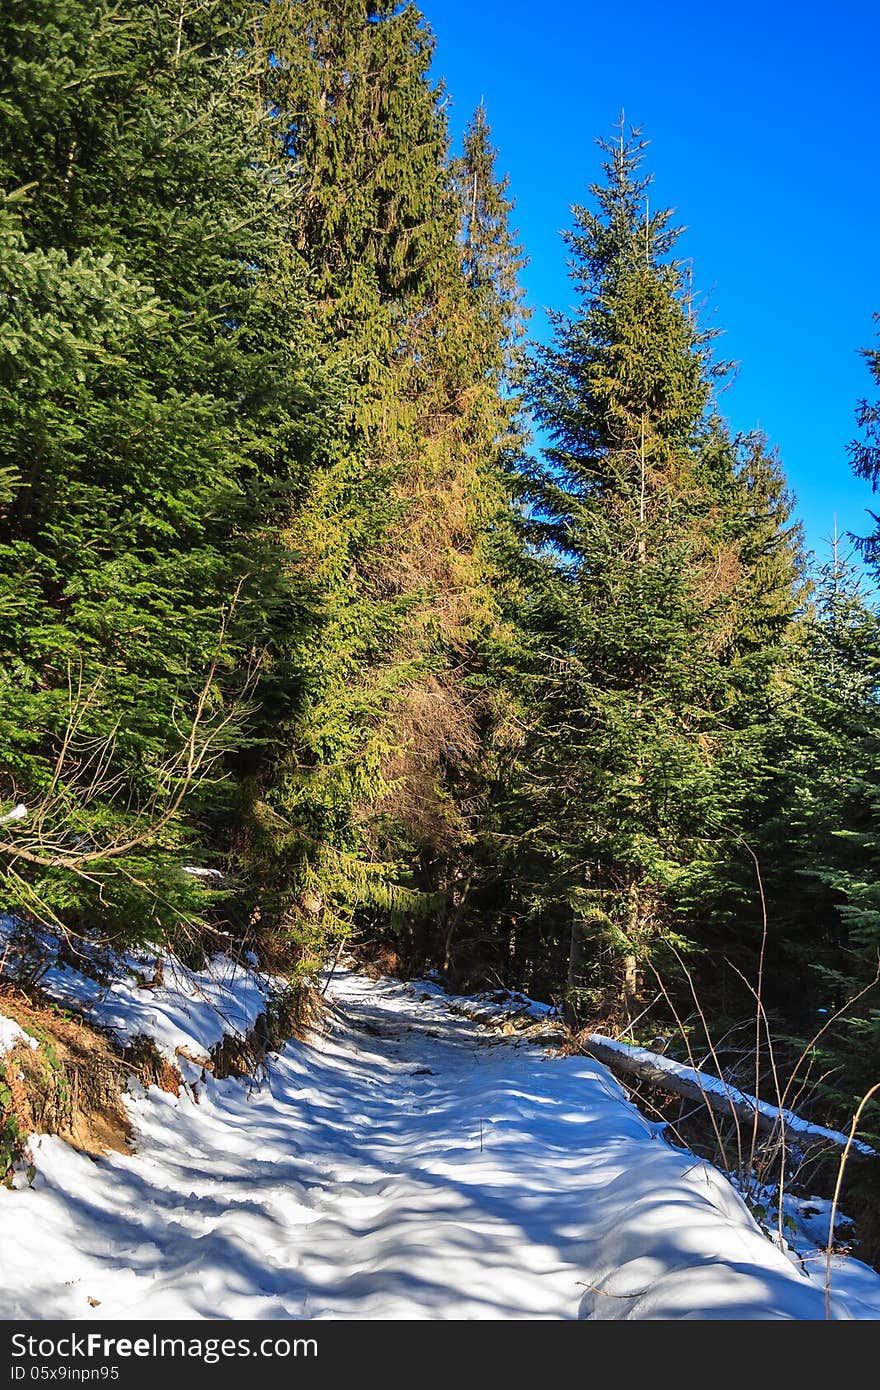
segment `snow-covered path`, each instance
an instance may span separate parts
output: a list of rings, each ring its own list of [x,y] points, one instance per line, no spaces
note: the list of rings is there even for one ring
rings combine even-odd
[[[50,1137],[35,1142],[36,1184],[0,1194],[0,1315],[7,1318],[542,1318],[823,1318],[823,1294],[759,1232],[733,1190],[715,1171],[666,1145],[602,1066],[586,1058],[554,1058],[535,1047],[498,1037],[448,1010],[441,997],[410,986],[345,972],[334,979],[328,1032],[287,1045],[259,1086],[209,1080],[198,1101],[151,1090],[132,1101],[138,1153],[93,1161]],[[850,1302],[832,1315],[880,1317],[880,1307]],[[878,1297],[873,1273],[865,1295]]]

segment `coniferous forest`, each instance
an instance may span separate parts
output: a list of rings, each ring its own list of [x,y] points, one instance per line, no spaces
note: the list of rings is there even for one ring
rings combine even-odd
[[[454,149],[433,59],[430,17],[387,0],[39,0],[2,0],[5,62],[0,111],[0,909],[66,940],[171,945],[183,955],[232,936],[269,968],[304,983],[343,946],[404,975],[436,970],[452,988],[507,986],[562,1006],[573,1029],[733,1039],[759,1006],[760,1035],[811,1073],[817,1115],[842,1125],[879,1074],[880,1002],[872,990],[880,949],[880,615],[869,594],[880,565],[880,530],[862,537],[858,564],[841,544],[818,572],[810,564],[773,439],[734,433],[721,408],[728,368],[695,300],[664,189],[652,184],[649,133],[611,122],[574,183],[566,243],[573,308],[552,314],[552,340],[531,344],[512,189],[483,105]],[[864,402],[853,401],[851,467],[875,485],[880,477],[880,348],[864,343]]]

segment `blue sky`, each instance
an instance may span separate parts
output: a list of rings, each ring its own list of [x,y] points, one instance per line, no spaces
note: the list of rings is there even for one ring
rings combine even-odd
[[[535,337],[544,334],[543,306],[569,308],[571,297],[560,230],[568,225],[570,204],[584,201],[601,159],[594,137],[609,133],[620,111],[652,141],[647,161],[656,176],[652,200],[675,209],[686,230],[679,252],[693,262],[695,288],[706,297],[705,322],[723,331],[716,353],[739,363],[736,378],[720,400],[723,412],[738,431],[760,427],[779,450],[811,548],[821,551],[836,514],[839,530],[862,533],[872,525],[866,509],[880,503],[850,471],[846,453],[859,398],[877,394],[859,348],[879,345],[873,315],[880,309],[880,102],[878,95],[879,6],[869,0],[829,0],[825,5],[746,0],[719,6],[682,0],[630,0],[625,9],[593,0],[558,0],[543,10],[523,0],[419,0],[437,42],[434,72],[448,87],[450,123],[456,139],[481,96],[485,99],[502,172],[509,172],[517,206],[514,220],[531,261],[524,275]]]

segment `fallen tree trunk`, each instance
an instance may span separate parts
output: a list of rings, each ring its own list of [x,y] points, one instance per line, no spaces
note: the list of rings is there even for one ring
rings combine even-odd
[[[810,1123],[794,1113],[759,1100],[720,1079],[656,1053],[596,1034],[591,1034],[578,1040],[583,1051],[603,1063],[616,1075],[628,1081],[634,1079],[683,1098],[700,1102],[723,1120],[733,1119],[771,1140],[784,1140],[790,1146],[794,1143],[804,1151],[822,1144],[844,1148],[848,1142],[848,1135]],[[866,1156],[874,1156],[876,1151],[860,1141],[854,1141],[851,1148]]]

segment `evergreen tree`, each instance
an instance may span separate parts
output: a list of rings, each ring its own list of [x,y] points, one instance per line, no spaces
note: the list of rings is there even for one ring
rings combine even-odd
[[[862,398],[857,409],[857,423],[861,434],[849,446],[850,461],[857,475],[869,482],[875,491],[880,483],[880,400],[870,401]],[[880,388],[880,348],[870,348],[862,350],[874,385]],[[868,559],[875,566],[878,562],[878,530],[873,535],[863,540],[862,547]],[[880,313],[874,319],[880,326]]]
[[[320,633],[304,654],[307,698],[288,728],[288,748],[265,787],[261,852],[280,869],[296,855],[309,882],[310,901],[343,924],[357,908],[362,922],[373,926],[405,911],[435,914],[454,889],[455,863],[470,830],[454,782],[479,745],[476,713],[468,689],[479,634],[494,621],[489,540],[503,505],[499,439],[506,432],[509,410],[499,396],[503,357],[484,316],[487,297],[470,289],[462,272],[458,206],[451,180],[445,121],[429,73],[433,42],[414,6],[279,0],[269,7],[273,91],[299,196],[289,227],[290,242],[306,258],[317,297],[316,325],[330,369],[343,367],[349,379],[338,447],[290,529],[289,544],[309,556],[322,614]]]
[[[876,886],[876,852],[878,724],[877,677],[880,648],[879,618],[865,591],[865,572],[846,557],[835,535],[830,560],[818,569],[813,599],[798,624],[786,702],[776,712],[768,738],[775,756],[768,761],[761,853],[770,932],[767,951],[766,1003],[793,1033],[808,1039],[840,1008],[846,1011],[822,1039],[812,1078],[827,1077],[821,1089],[836,1104],[839,1123],[845,1123],[876,1070],[877,1022],[876,996],[870,991],[852,1007],[846,1007],[874,978],[880,946],[880,906]]]
[[[809,668],[804,678],[815,771],[807,792],[800,790],[810,814],[802,818],[809,857],[802,870],[810,887],[810,905],[821,930],[820,950],[812,949],[809,958],[825,1003],[835,1006],[867,989],[828,1041],[826,1053],[845,1112],[876,1079],[877,1056],[880,1051],[880,1016],[876,988],[868,988],[880,966],[880,903],[877,829],[880,822],[880,703],[880,626],[875,595],[866,590],[877,573],[880,527],[858,542],[868,573],[841,557],[836,535],[831,563],[824,569],[813,626]],[[880,481],[880,404],[863,398],[857,409],[858,437],[849,445],[854,471],[876,490]],[[864,352],[874,386],[880,384],[880,351],[874,348]]]
[[[462,270],[468,290],[476,300],[485,329],[485,351],[495,358],[499,385],[516,386],[522,376],[522,342],[527,318],[519,276],[527,263],[510,224],[514,208],[510,193],[510,176],[497,177],[496,168],[498,152],[493,143],[485,105],[481,102],[464,132],[462,155],[452,165],[453,182],[460,208]]]
[[[318,409],[302,355],[290,346],[308,322],[301,286],[288,279],[288,308],[269,334],[266,302],[278,230],[279,180],[263,162],[262,56],[254,41],[263,6],[245,3],[231,20],[222,3],[162,3],[125,13],[111,4],[53,0],[39,11],[12,0],[4,6],[7,83],[0,104],[0,173],[5,189],[2,273],[9,287],[0,328],[0,409],[8,483],[3,512],[3,594],[0,611],[3,791],[31,807],[7,857],[7,904],[62,920],[65,926],[149,935],[190,917],[204,895],[179,865],[229,829],[235,796],[217,758],[256,736],[247,697],[274,630],[298,602],[277,533],[313,444]],[[192,753],[210,745],[194,769]]]
[[[761,834],[774,969],[768,973],[768,1001],[781,1009],[789,1027],[809,1037],[822,1020],[868,989],[821,1041],[821,1069],[829,1079],[824,1089],[838,1105],[842,1124],[851,1115],[854,1102],[875,1079],[880,1025],[875,991],[868,988],[875,975],[880,949],[880,899],[877,892],[878,754],[878,672],[880,668],[880,626],[869,579],[876,560],[876,533],[859,542],[869,570],[849,557],[835,531],[829,560],[818,569],[813,597],[797,625],[785,699],[768,725],[771,751],[765,783]],[[855,472],[877,485],[877,407],[863,400],[856,414],[862,434],[849,448]],[[874,381],[880,380],[880,359],[875,351],[865,353]]]
[[[760,434],[732,439],[723,421],[712,416],[700,446],[700,471],[714,502],[712,518],[717,541],[718,580],[725,591],[715,643],[726,676],[725,735],[715,746],[715,780],[719,796],[718,837],[707,856],[696,855],[681,886],[676,914],[682,931],[695,941],[705,958],[704,989],[716,994],[718,957],[730,959],[747,975],[753,978],[764,932],[760,887],[772,898],[778,883],[783,905],[790,900],[773,830],[780,822],[786,752],[804,648],[801,615],[808,595],[800,525],[791,522],[792,502],[779,461]],[[764,949],[778,947],[785,936],[782,918],[771,910]],[[724,994],[733,976],[727,971]]]
[[[529,868],[521,893],[524,915],[555,922],[554,936],[567,938],[569,1003],[587,995],[593,1007],[634,1007],[642,968],[681,923],[674,916],[701,866],[715,859],[742,797],[742,777],[735,776],[733,747],[750,718],[739,664],[749,642],[740,570],[757,544],[755,502],[748,475],[706,417],[714,374],[706,338],[695,321],[682,267],[671,258],[677,235],[667,211],[650,211],[641,165],[645,144],[635,133],[628,141],[621,127],[617,141],[603,143],[605,182],[592,187],[595,209],[575,208],[575,228],[567,237],[579,307],[572,317],[554,314],[555,343],[540,354],[532,386],[535,413],[550,442],[521,483],[533,553],[524,587],[519,685],[536,712],[519,752],[509,844]],[[754,593],[760,580],[752,563],[750,581]]]

